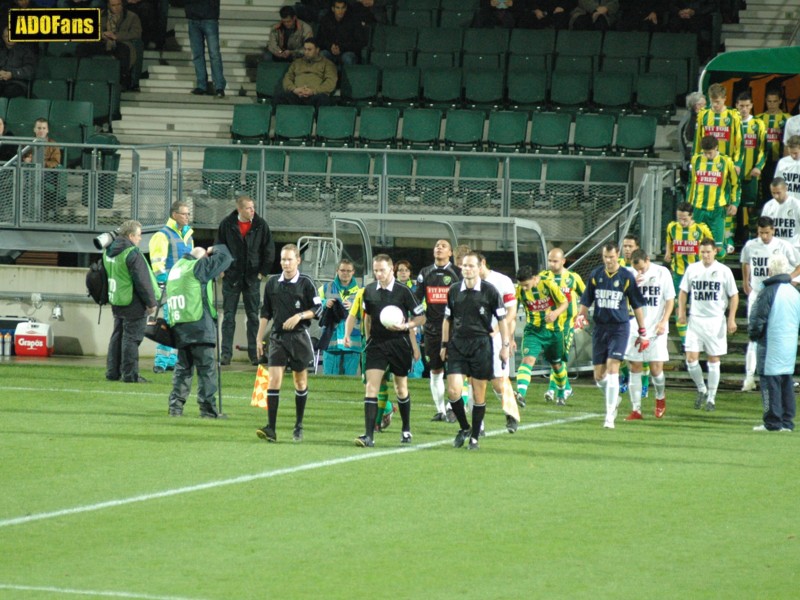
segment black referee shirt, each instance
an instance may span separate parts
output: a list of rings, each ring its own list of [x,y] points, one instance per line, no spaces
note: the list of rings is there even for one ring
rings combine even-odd
[[[445,318],[451,318],[450,339],[469,339],[487,336],[492,333],[492,316],[496,316],[499,321],[503,320],[506,314],[506,309],[501,296],[497,289],[490,283],[484,280],[479,279],[474,288],[468,289],[465,282],[456,283],[451,286],[448,293],[448,299],[445,311]]]
[[[260,316],[268,320],[273,320],[272,332],[280,332],[282,324],[289,318],[298,313],[310,310],[318,317],[321,310],[321,301],[312,280],[307,276],[298,272],[292,280],[286,280],[283,275],[270,277],[266,283],[263,303]],[[293,331],[305,329],[310,325],[310,319],[301,319]]]
[[[362,304],[365,313],[371,317],[370,340],[381,341],[401,337],[408,336],[408,331],[392,331],[385,328],[380,321],[380,315],[383,308],[390,305],[399,306],[405,315],[411,314],[416,317],[423,314],[423,307],[417,301],[414,295],[408,287],[398,283],[394,278],[387,288],[381,288],[377,281],[371,283],[365,287],[363,295]]]

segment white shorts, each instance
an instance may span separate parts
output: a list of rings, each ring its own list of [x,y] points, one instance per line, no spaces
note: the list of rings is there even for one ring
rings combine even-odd
[[[632,324],[631,329],[632,333],[629,338],[625,356],[626,360],[636,362],[666,362],[669,360],[668,343],[668,335],[667,333],[653,337],[654,336],[647,336],[650,340],[650,347],[643,353],[639,352],[634,344],[638,338],[637,328]]]
[[[709,318],[693,318],[690,316],[687,329],[685,343],[685,350],[688,352],[704,352],[709,356],[723,356],[727,354],[727,322],[725,317]]]
[[[509,365],[509,361],[506,362],[504,367],[499,355],[502,347],[502,340],[499,332],[492,333],[493,361],[493,372],[495,378],[502,377],[508,377],[510,373]]]

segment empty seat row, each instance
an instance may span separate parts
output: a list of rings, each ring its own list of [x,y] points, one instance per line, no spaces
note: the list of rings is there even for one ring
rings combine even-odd
[[[357,106],[378,105],[400,108],[418,106],[450,108],[461,107],[489,110],[507,108],[513,110],[540,111],[549,109],[581,112],[589,110],[615,113],[636,112],[655,115],[665,122],[674,113],[677,90],[676,78],[670,73],[644,73],[636,76],[626,72],[601,72],[588,74],[556,71],[549,77],[544,71],[533,68],[506,74],[499,70],[423,69],[416,67],[388,67],[380,70],[370,65],[348,65],[342,70],[340,103]],[[257,97],[267,103],[280,88],[285,66],[264,62],[259,66],[256,87]]]
[[[499,203],[504,185],[505,160],[489,154],[396,153],[374,154],[367,151],[315,151],[269,147],[244,151],[234,147],[205,149],[203,165],[203,185],[211,198],[229,197],[238,192],[256,196],[258,184],[266,186],[268,195],[280,196],[282,190],[292,190],[285,196],[295,200],[320,200],[328,191],[345,191],[335,198],[344,203],[357,202],[369,195],[377,199],[376,178],[387,172],[390,202],[417,203],[432,205],[452,201],[451,193],[461,194],[462,206],[477,207],[489,203]],[[542,208],[541,202],[559,195],[568,197],[571,203],[581,196],[623,198],[630,183],[631,162],[622,160],[590,160],[556,157],[541,158],[519,155],[508,160],[511,203],[514,208]]]
[[[466,27],[472,24],[480,5],[480,0],[399,0],[396,6],[389,16],[392,22],[397,25],[405,25],[417,27],[421,26]]]
[[[282,105],[276,107],[273,131],[271,106],[263,104],[236,105],[231,129],[232,138],[237,142],[255,144],[268,142],[272,131],[274,144],[337,146],[355,146],[378,148],[404,147],[408,148],[503,151],[565,152],[648,156],[653,154],[658,120],[652,116],[622,115],[618,117],[606,114],[580,114],[576,117],[573,137],[571,142],[572,116],[568,113],[535,113],[532,118],[525,111],[492,111],[487,118],[483,111],[463,109],[408,108],[403,111],[392,107],[363,107],[359,115],[356,107],[336,106],[321,107],[316,115],[313,107]]]

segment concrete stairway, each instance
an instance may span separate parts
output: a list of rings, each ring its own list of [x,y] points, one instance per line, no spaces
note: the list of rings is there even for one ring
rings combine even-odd
[[[746,10],[740,12],[739,23],[723,25],[723,40],[727,51],[779,47],[787,45],[788,39],[800,17],[800,4],[795,0],[748,0]]]

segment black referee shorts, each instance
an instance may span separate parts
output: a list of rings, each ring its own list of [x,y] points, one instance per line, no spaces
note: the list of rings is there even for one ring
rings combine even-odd
[[[313,347],[311,339],[307,329],[295,331],[283,331],[279,333],[272,333],[269,340],[269,348],[268,363],[270,367],[284,367],[288,366],[295,372],[306,370],[314,357]]]
[[[424,334],[424,339],[425,355],[429,369],[434,370],[443,369],[445,365],[443,360],[441,358],[441,332],[437,335]]]
[[[398,377],[407,377],[413,363],[413,350],[408,335],[404,334],[398,337],[380,341],[370,340],[367,344],[365,354],[365,370],[377,369],[384,371],[388,368],[391,373]]]
[[[481,380],[490,380],[494,378],[493,364],[494,362],[492,340],[488,335],[480,338],[460,339],[456,338],[449,341],[447,352],[447,374],[459,374]]]

